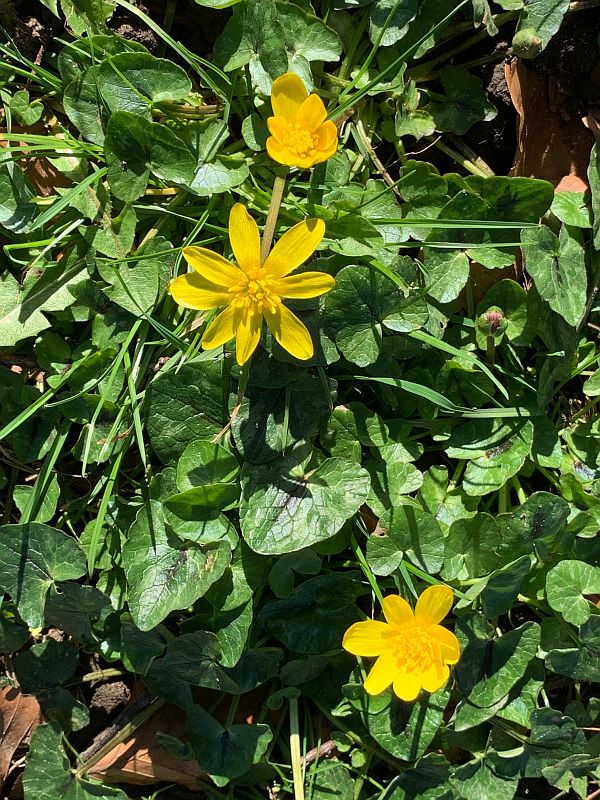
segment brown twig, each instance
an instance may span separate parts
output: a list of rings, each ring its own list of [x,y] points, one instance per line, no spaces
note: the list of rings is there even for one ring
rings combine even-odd
[[[329,740],[324,742],[318,747],[313,748],[307,752],[305,756],[301,759],[301,763],[304,768],[319,759],[326,758],[331,758],[337,755],[337,748],[335,742]]]

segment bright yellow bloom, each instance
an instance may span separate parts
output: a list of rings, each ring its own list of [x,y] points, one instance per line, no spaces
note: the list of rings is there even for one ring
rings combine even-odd
[[[434,693],[445,684],[449,676],[448,664],[457,664],[460,654],[459,644],[455,634],[439,625],[452,606],[453,594],[451,589],[444,585],[435,585],[427,588],[418,599],[414,613],[411,607],[401,596],[393,595],[383,598],[383,610],[386,622],[370,620],[356,623],[349,628],[343,639],[343,648],[355,655],[370,657],[378,656],[364,684],[366,692],[371,695],[379,694],[392,685],[395,693],[402,701],[414,701],[422,689]]]
[[[206,248],[193,246],[184,248],[183,255],[194,271],[177,277],[171,283],[169,289],[176,302],[187,308],[203,310],[227,306],[207,327],[202,339],[204,349],[217,348],[235,337],[237,362],[242,365],[248,360],[258,345],[264,317],[276,341],[296,358],[303,360],[311,358],[314,350],[310,335],[304,324],[281,302],[282,298],[314,298],[331,290],[335,284],[334,278],[326,273],[313,272],[291,275],[316,249],[324,236],[325,224],[319,219],[304,220],[287,231],[275,245],[262,265],[260,253],[260,237],[258,227],[243,205],[238,203],[231,210],[229,220],[229,239],[238,267],[232,264],[220,255]]]
[[[331,120],[326,120],[327,112],[321,98],[315,94],[309,95],[302,81],[296,74],[288,72],[276,79],[272,84],[271,100],[274,116],[267,119],[267,124],[271,135],[266,141],[267,152],[272,159],[283,165],[308,168],[328,159],[336,152],[338,140],[337,128]]]

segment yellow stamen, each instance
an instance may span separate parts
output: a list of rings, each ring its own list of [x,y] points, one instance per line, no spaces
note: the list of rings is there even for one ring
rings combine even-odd
[[[283,135],[282,141],[294,154],[302,156],[315,157],[318,140],[318,136],[304,128],[297,122],[288,123]]]
[[[273,290],[273,282],[265,273],[264,269],[252,270],[250,275],[245,275],[239,282],[229,289],[229,293],[234,294],[233,304],[239,307],[244,306],[248,308],[251,314],[257,311],[262,312],[264,306],[273,311],[276,306],[275,299],[277,295]]]

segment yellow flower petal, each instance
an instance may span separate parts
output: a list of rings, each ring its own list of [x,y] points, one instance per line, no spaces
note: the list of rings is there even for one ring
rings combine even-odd
[[[364,686],[366,692],[371,695],[377,695],[384,691],[393,683],[398,671],[396,659],[390,650],[386,650],[376,661],[365,681]]]
[[[325,273],[319,272],[306,272],[285,277],[277,281],[274,285],[274,290],[280,297],[287,298],[311,298],[319,296],[331,290],[335,284],[335,279],[331,276]]]
[[[236,331],[236,358],[239,365],[241,366],[247,362],[258,345],[260,340],[262,325],[262,315],[258,313],[250,314],[247,309],[243,309],[240,321]]]
[[[444,686],[448,679],[449,675],[449,670],[447,666],[440,663],[435,662],[422,674],[422,686],[427,692],[434,693]]]
[[[288,124],[283,117],[269,117],[267,120],[267,126],[270,133],[278,140],[280,144],[283,144],[284,138],[288,128]]]
[[[260,268],[260,236],[257,224],[242,204],[238,203],[232,207],[229,218],[229,239],[236,260],[240,268],[245,272]]]
[[[220,255],[206,248],[194,246],[183,248],[183,255],[190,266],[207,280],[219,286],[230,287],[236,284],[242,277],[239,270]]]
[[[378,656],[390,645],[389,626],[382,622],[371,620],[354,623],[346,632],[343,639],[342,647],[350,653],[356,655],[369,657]]]
[[[272,136],[266,140],[266,147],[268,155],[275,161],[286,166],[299,166],[299,157],[292,152],[288,146],[283,144]]]
[[[454,633],[439,625],[433,625],[427,629],[427,635],[436,642],[440,649],[441,656],[446,664],[456,664],[460,657],[460,646],[457,638]]]
[[[241,308],[231,305],[216,317],[206,329],[202,338],[202,345],[204,349],[211,349],[219,347],[234,338],[241,316]]]
[[[405,599],[397,595],[390,595],[383,598],[383,609],[385,617],[388,623],[396,627],[401,627],[414,624],[414,617],[412,609]]]
[[[297,359],[304,360],[311,358],[314,352],[314,348],[310,334],[305,325],[287,308],[280,302],[276,302],[275,312],[263,307],[263,313],[266,321],[277,342],[288,352]]]
[[[427,588],[418,598],[415,610],[415,620],[417,625],[424,626],[435,625],[442,621],[451,609],[453,601],[453,593],[449,586],[438,584]]]
[[[273,82],[271,92],[271,103],[274,115],[283,117],[289,122],[294,122],[301,106],[307,97],[308,93],[300,77],[294,73],[288,72],[279,77]]]
[[[214,285],[197,273],[188,273],[177,277],[169,285],[169,291],[177,303],[186,308],[198,310],[205,310],[225,305],[231,300],[230,295],[219,286]]]
[[[422,687],[422,677],[420,671],[415,671],[398,673],[393,682],[393,691],[399,699],[408,702],[413,702],[418,696]]]
[[[280,278],[286,276],[306,261],[319,245],[325,233],[325,223],[319,219],[309,219],[301,222],[286,231],[272,249],[264,264],[264,268],[270,278]]]
[[[328,157],[334,154],[337,148],[338,140],[338,133],[336,125],[330,120],[326,120],[316,132],[319,140],[317,149],[321,153],[328,153]]]
[[[302,104],[298,111],[297,116],[298,123],[304,128],[311,132],[315,132],[322,124],[326,120],[327,112],[322,100],[317,94],[310,94]]]

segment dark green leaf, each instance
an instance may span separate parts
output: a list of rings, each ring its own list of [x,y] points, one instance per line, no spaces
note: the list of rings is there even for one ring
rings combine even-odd
[[[446,99],[441,101],[434,101],[429,104],[428,111],[433,117],[437,131],[451,131],[460,135],[464,134],[476,121],[492,119],[496,114],[496,110],[487,100],[480,79],[469,73],[464,67],[452,66],[445,66],[440,71],[440,78],[446,94]]]
[[[372,737],[386,750],[397,758],[407,761],[414,761],[425,752],[432,741],[442,722],[444,712],[449,700],[450,694],[448,690],[442,690],[430,695],[424,691],[414,703],[406,703],[394,697],[388,697],[383,709],[370,711],[374,704],[370,697],[367,703],[363,719]]]
[[[535,284],[536,288],[543,300],[570,325],[574,327],[581,321],[585,308],[587,279],[583,245],[563,224],[559,238],[546,226],[525,229],[521,233],[525,265]]]
[[[150,501],[147,507],[142,508],[130,529],[122,554],[128,589],[128,601],[133,620],[141,630],[150,630],[158,624],[173,610],[186,608],[205,593],[210,586],[221,577],[231,558],[230,545],[224,541],[201,545],[191,542],[183,543],[165,523],[161,505],[156,501]]]
[[[20,525],[7,525],[0,527],[0,587],[12,598],[22,618],[30,627],[44,627],[44,607],[46,596],[50,588],[57,581],[76,579],[84,575],[86,566],[84,554],[74,539],[60,530],[38,523],[29,523]]]
[[[191,90],[191,82],[182,68],[167,59],[157,58],[147,53],[125,52],[107,58],[100,64],[97,76],[99,91],[111,112],[119,110],[127,111],[150,118],[150,109],[156,102],[181,100],[187,96]]]
[[[188,713],[188,727],[191,745],[198,763],[211,777],[218,786],[223,786],[231,780],[243,774],[253,765],[261,760],[272,738],[272,733],[268,725],[240,724],[224,728],[204,710],[196,705]]]
[[[150,173],[165,180],[179,184],[188,184],[193,180],[196,168],[196,160],[184,141],[169,128],[162,124],[149,121],[140,116],[127,111],[118,110],[111,114],[106,131],[105,147],[108,169],[107,177],[112,192],[120,199],[126,201],[134,201],[144,193]]]
[[[372,43],[387,47],[393,45],[406,34],[410,22],[415,18],[417,11],[417,0],[411,0],[399,3],[395,0],[375,0],[371,7],[370,18],[369,35]]]
[[[358,614],[354,601],[364,590],[357,579],[357,573],[336,574],[332,573],[307,580],[295,589],[288,598],[267,602],[259,614],[259,621],[268,634],[276,637],[287,647],[295,652],[316,654],[339,649],[343,634],[349,625],[357,620]]]
[[[555,610],[560,612],[565,619],[575,625],[581,625],[588,620],[592,611],[592,605],[583,595],[600,594],[600,567],[580,561],[572,560],[565,560],[558,564],[549,571],[546,580],[546,593],[549,605]]]
[[[540,640],[540,628],[538,624],[529,622],[491,642],[485,638],[475,638],[467,622],[460,620],[456,631],[463,648],[468,642],[457,668],[459,686],[472,704],[482,707],[491,706],[505,696],[518,680],[522,678],[528,665],[536,653]]]
[[[379,520],[377,533],[371,535],[367,541],[367,559],[376,575],[390,575],[399,567],[404,557],[408,558],[414,565],[431,574],[439,573],[444,557],[444,537],[438,523],[431,514],[409,505],[404,505],[387,510]]]
[[[74,778],[62,743],[62,734],[58,724],[54,722],[38,726],[32,736],[23,780],[24,794],[28,800],[51,798],[58,800],[127,800],[127,796],[119,789],[104,786],[98,783]]]
[[[326,460],[314,469],[306,470],[305,464],[298,464],[298,456],[295,452],[291,456],[262,465],[245,466],[242,473],[242,502],[240,510],[240,521],[244,538],[254,551],[268,555],[275,555],[295,551],[332,537],[366,500],[369,486],[369,475],[354,463],[331,458]]]
[[[165,463],[175,459],[182,453],[188,443],[196,439],[212,437],[221,430],[227,419],[226,409],[228,394],[223,386],[221,362],[213,357],[201,356],[184,364],[178,369],[162,370],[150,384],[146,393],[145,404],[148,431],[151,443],[158,457]]]
[[[65,87],[63,95],[63,103],[65,111],[69,119],[77,128],[83,137],[98,145],[104,145],[104,131],[108,115],[101,101],[98,85],[99,66],[91,66],[90,68],[75,75]]]
[[[534,778],[541,777],[543,768],[555,765],[560,760],[574,754],[588,752],[585,736],[572,719],[551,708],[535,709],[531,716],[531,732],[528,741],[516,749],[514,739],[509,739],[510,744],[502,742],[503,746],[491,751],[488,757],[492,769],[496,775],[509,779],[520,777]]]

